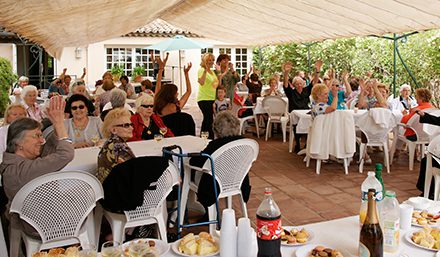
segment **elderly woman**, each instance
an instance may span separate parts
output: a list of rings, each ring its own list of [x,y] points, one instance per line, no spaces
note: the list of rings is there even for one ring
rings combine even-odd
[[[210,142],[202,152],[207,154],[211,154],[213,153],[222,146],[230,142],[243,138],[240,134],[240,122],[229,110],[218,113],[215,119],[213,125],[215,139]],[[207,208],[215,203],[216,197],[214,193],[211,174],[203,173],[200,180],[197,195],[198,201],[205,207],[205,215],[204,220],[208,220],[208,215]],[[249,198],[251,188],[248,175],[246,175],[241,186],[241,189],[244,201],[247,202]],[[190,164],[201,168],[207,159],[206,157],[194,157],[190,159]]]
[[[141,90],[140,94],[143,95],[147,94],[153,96],[154,98],[154,92],[152,91],[153,85],[151,81],[147,79],[141,82]]]
[[[390,101],[390,106],[392,111],[395,112],[401,113],[404,115],[408,114],[409,110],[417,105],[416,100],[411,95],[411,89],[410,85],[406,84],[404,84],[400,87],[399,92],[400,90],[400,95]]]
[[[219,80],[216,74],[212,69],[215,59],[214,55],[210,53],[207,53],[202,56],[200,67],[198,71],[198,77],[199,89],[197,98],[197,102],[200,109],[203,115],[203,119],[201,127],[201,131],[208,131],[211,138],[213,137],[212,125],[213,119],[213,106],[216,96],[216,89],[219,84]]]
[[[97,100],[99,103],[100,111],[103,111],[104,106],[109,102],[111,97],[112,91],[116,90],[117,89],[112,80],[108,79],[104,79],[103,82],[102,86],[99,88],[103,90],[103,92],[98,95]]]
[[[416,112],[422,110],[426,109],[433,108],[433,106],[430,102],[431,98],[432,98],[432,94],[428,89],[424,88],[417,88],[415,92],[415,98],[418,105],[416,109],[414,108],[409,111],[409,114],[403,116],[400,122],[405,124],[413,117]],[[404,135],[408,140],[415,141],[417,140],[416,132],[409,128],[408,127],[405,131]]]
[[[264,97],[269,96],[277,96],[282,97],[283,95],[283,94],[278,88],[278,83],[276,79],[274,77],[269,80],[269,85],[270,87],[262,92],[262,96]]]
[[[383,96],[387,96],[387,87],[383,84],[374,79],[365,82],[361,79],[359,82],[359,84],[361,91],[358,96],[358,109],[369,109],[377,107],[387,108],[386,98]]]
[[[328,104],[329,98],[329,92],[328,87],[324,84],[316,84],[313,88],[311,93],[313,100],[311,113],[313,118],[319,115],[334,112],[337,108],[338,101],[337,97],[338,93],[338,89],[337,86],[333,86],[331,92],[332,96],[333,96],[331,105]]]
[[[90,96],[87,91],[86,88],[84,81],[80,80],[77,80],[72,86],[72,91],[71,89],[72,94],[70,97],[73,95],[82,95],[87,98],[86,106],[88,111],[88,115],[90,116],[94,116],[95,114],[95,107],[93,103],[90,99]],[[65,118],[67,119],[72,117],[71,109],[70,108],[68,104],[66,106],[65,114]]]
[[[125,141],[132,137],[133,125],[130,119],[131,113],[123,108],[118,108],[110,111],[107,115],[103,123],[102,132],[107,141],[105,142],[98,155],[98,165],[97,176],[102,184],[114,166],[135,157],[132,151]]]
[[[125,76],[121,76],[120,80],[121,84],[119,87],[119,89],[124,90],[122,91],[126,92],[127,98],[132,99],[136,99],[136,94],[134,88],[129,82],[129,81],[128,77],[124,75]]]
[[[7,132],[10,124],[14,121],[20,118],[26,117],[26,111],[23,105],[22,105],[18,103],[15,103],[8,106],[5,111],[4,122],[2,127],[0,127],[0,161],[6,149],[7,139]]]
[[[22,91],[22,95],[24,104],[23,104],[26,110],[27,114],[27,116],[39,122],[43,120],[44,116],[43,112],[40,106],[37,102],[37,99],[38,91],[36,87],[32,85],[27,85]]]
[[[101,120],[104,120],[108,112],[113,109],[120,108],[124,108],[132,113],[133,113],[131,106],[126,103],[126,95],[125,91],[117,89],[112,91],[111,92],[110,98],[109,102],[105,105],[104,106],[101,115]]]
[[[45,174],[58,171],[70,162],[74,156],[74,149],[72,144],[68,137],[64,122],[64,112],[65,102],[62,97],[51,97],[47,112],[48,116],[54,127],[55,132],[48,137],[46,142],[41,130],[41,124],[34,119],[26,118],[22,118],[15,121],[9,126],[6,151],[3,155],[3,161],[0,165],[0,173],[2,176],[3,184],[6,195],[9,201],[8,206],[18,191],[27,183],[33,179]],[[33,231],[29,225],[25,224],[25,232],[29,232]]]
[[[15,84],[11,93],[16,97],[16,101],[18,101],[20,97],[22,89],[29,84],[29,78],[25,76],[21,76],[18,80],[17,84]]]
[[[135,104],[137,112],[131,116],[131,121],[133,124],[133,129],[132,136],[128,141],[133,141],[146,140],[153,139],[155,134],[165,133],[164,137],[172,137],[174,136],[171,130],[166,127],[159,115],[153,114],[154,99],[151,95],[143,95],[137,99]]]
[[[65,125],[67,129],[69,138],[71,139],[75,148],[81,148],[93,146],[101,139],[103,138],[101,131],[102,122],[100,118],[88,115],[89,111],[88,110],[87,103],[88,99],[84,96],[79,94],[75,94],[70,97],[68,101],[66,106],[71,112],[72,118],[65,120]]]

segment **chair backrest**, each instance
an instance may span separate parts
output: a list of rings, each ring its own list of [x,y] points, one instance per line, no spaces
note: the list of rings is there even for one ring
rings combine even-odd
[[[423,128],[423,123],[420,123],[420,116],[416,114],[412,116],[407,123],[408,126],[416,133],[418,142],[419,141],[429,141],[430,135],[425,132]],[[436,109],[434,108],[431,108],[427,109],[422,110],[427,113],[430,113],[436,111]]]
[[[263,98],[262,104],[264,109],[265,109],[269,116],[287,116],[287,104],[281,97],[275,96],[267,96]]]
[[[169,165],[168,167],[159,178],[157,182],[156,189],[152,190],[145,190],[143,204],[139,206],[134,210],[128,211],[124,211],[127,219],[127,225],[131,222],[135,222],[141,220],[151,217],[160,212],[162,203],[163,203],[168,195],[171,191],[174,185],[178,185],[180,175],[177,166],[173,162],[169,161]]]
[[[79,171],[61,171],[44,175],[34,179],[20,189],[12,201],[10,209],[10,213],[17,213],[21,219],[25,221],[35,228],[41,238],[43,245],[52,242],[72,238],[78,238],[80,233],[80,229],[85,220],[95,207],[98,200],[103,198],[104,195],[101,183],[91,174]]]
[[[383,108],[371,108],[369,111],[363,114],[358,118],[357,123],[357,127],[363,132],[367,139],[368,143],[380,143],[388,139],[388,134],[392,129],[395,125],[394,117],[392,113],[389,109]],[[375,120],[375,114],[379,115],[386,118],[386,124],[378,124]]]
[[[214,161],[214,168],[216,179],[219,184],[219,191],[220,196],[239,191],[243,181],[257,157],[259,152],[259,145],[255,140],[249,139],[239,139],[226,144],[215,151],[211,156]],[[211,171],[211,164],[209,159],[204,163],[203,170],[207,171]]]
[[[426,123],[423,124],[423,129],[430,137],[432,139],[438,135],[440,135],[440,126],[435,125]],[[438,109],[433,109],[429,114],[433,116],[440,117],[440,110]]]

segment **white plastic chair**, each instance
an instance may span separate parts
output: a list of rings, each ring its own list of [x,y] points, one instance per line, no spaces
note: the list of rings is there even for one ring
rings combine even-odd
[[[180,175],[177,168],[173,162],[169,162],[169,166],[160,177],[157,182],[156,190],[145,190],[143,204],[134,210],[128,211],[124,211],[124,214],[115,213],[104,210],[103,211],[105,217],[109,222],[111,226],[113,235],[113,240],[120,242],[123,242],[125,234],[125,229],[128,228],[157,223],[159,228],[159,235],[162,240],[167,241],[166,220],[167,214],[165,202],[167,196],[172,190],[173,186],[178,184]]]
[[[426,133],[423,129],[423,124],[419,122],[420,115],[415,114],[411,118],[406,124],[400,123],[396,125],[398,125],[394,130],[394,137],[392,146],[390,159],[392,164],[397,144],[399,140],[407,144],[409,153],[409,170],[413,170],[415,153],[416,146],[420,146],[421,153],[421,157],[424,158],[424,149],[426,145],[430,143],[430,135]],[[407,139],[403,134],[406,128],[410,128],[415,132],[417,137],[417,141],[412,141]],[[429,113],[437,109],[426,109],[422,111]]]
[[[233,102],[232,110],[236,117],[239,119],[240,123],[240,134],[244,135],[244,123],[250,120],[254,119],[256,130],[257,136],[259,139],[259,128],[257,116],[254,112],[252,115],[240,118],[239,116],[238,118],[238,112],[243,109],[251,109],[254,111],[255,107],[253,106],[240,106],[234,103]]]
[[[390,173],[389,149],[388,142],[389,136],[388,138],[389,133],[392,129],[395,123],[390,123],[389,126],[382,126],[375,123],[373,116],[373,112],[383,112],[382,115],[388,115],[391,119],[393,118],[392,113],[389,109],[381,108],[373,108],[358,118],[358,124],[362,124],[355,127],[360,130],[367,138],[367,143],[362,142],[361,138],[357,138],[357,142],[360,146],[359,147],[360,152],[359,155],[359,173],[363,172],[364,161],[364,157],[368,146],[382,146],[384,155],[384,163],[387,169],[387,173]]]
[[[287,124],[289,121],[289,116],[287,110],[287,104],[281,97],[273,96],[265,96],[262,102],[263,107],[268,114],[268,118],[266,130],[266,135],[265,140],[267,141],[271,135],[271,131],[272,123],[280,123],[282,128],[283,138],[283,142],[286,142],[286,134]]]
[[[30,257],[35,252],[46,249],[80,243],[81,245],[88,244],[96,244],[95,239],[95,235],[100,232],[95,230],[93,212],[97,201],[103,197],[103,190],[101,184],[94,176],[84,172],[78,171],[66,171],[64,172],[55,172],[41,176],[31,181],[19,190],[11,203],[10,212],[18,214],[21,220],[25,221],[37,231],[40,237],[40,240],[30,237],[20,230],[16,223],[11,222],[10,253],[10,257],[17,257],[19,253],[20,243],[22,237],[25,243],[27,256]]]
[[[242,211],[244,217],[248,217],[246,204],[241,193],[241,185],[245,177],[248,173],[259,152],[259,145],[255,140],[249,139],[241,139],[230,142],[224,145],[215,151],[211,156],[214,162],[214,168],[216,181],[219,185],[218,192],[219,194],[218,199],[227,198],[227,208],[232,209],[232,196],[240,194]],[[180,217],[183,217],[185,212],[189,189],[197,193],[198,188],[196,184],[190,181],[191,175],[191,169],[211,174],[211,164],[209,159],[204,164],[202,168],[191,166],[186,167],[182,191],[181,209]],[[217,216],[215,205],[208,206],[209,220],[214,220]],[[210,224],[210,233],[213,234],[216,229],[214,224]],[[181,224],[183,224],[183,218],[181,220]]]

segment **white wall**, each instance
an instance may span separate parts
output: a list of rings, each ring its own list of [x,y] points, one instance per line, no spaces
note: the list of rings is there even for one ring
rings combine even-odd
[[[101,79],[103,74],[106,70],[106,47],[137,47],[142,48],[169,39],[167,38],[126,37],[121,37],[100,42],[80,47],[82,49],[80,58],[75,57],[75,47],[68,47],[64,48],[61,59],[55,61],[55,73],[60,74],[63,68],[68,68],[67,74],[81,76],[83,67],[87,67],[87,72],[86,81],[89,86],[93,88],[95,81]],[[197,76],[197,72],[200,67],[201,54],[200,49],[182,51],[181,61],[182,67],[182,86],[180,86],[179,65],[179,51],[171,51],[165,72],[165,79],[171,79],[184,93],[186,90],[185,80],[183,72],[183,66],[190,62],[192,63],[192,68],[190,71],[190,78],[192,86],[192,91],[190,103],[194,103],[197,96],[198,89]],[[232,48],[241,46],[228,45],[221,42],[204,39],[194,39],[214,46],[214,56],[218,55],[218,48],[225,47]],[[249,67],[252,59],[252,50],[248,47],[248,65]]]
[[[0,57],[2,57],[8,59],[11,63],[13,70],[14,73],[17,73],[17,63],[16,48],[15,44],[9,43],[7,44],[0,44]]]

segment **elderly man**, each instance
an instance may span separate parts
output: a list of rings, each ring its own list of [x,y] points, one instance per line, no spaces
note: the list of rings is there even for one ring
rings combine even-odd
[[[389,102],[389,106],[391,107],[391,111],[394,112],[402,113],[404,115],[408,114],[409,110],[414,107],[417,106],[417,101],[411,95],[411,89],[410,85],[406,84],[402,84],[400,88],[400,95]]]

